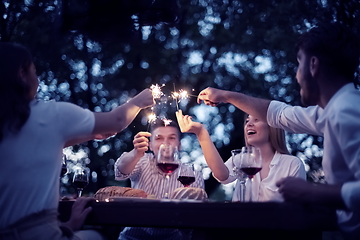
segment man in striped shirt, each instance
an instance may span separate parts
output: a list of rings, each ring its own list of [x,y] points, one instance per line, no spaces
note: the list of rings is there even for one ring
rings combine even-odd
[[[167,192],[171,194],[176,188],[182,187],[182,184],[178,181],[176,172],[170,175],[170,180],[166,179],[164,175],[156,166],[156,158],[159,150],[159,146],[164,143],[176,146],[180,149],[181,132],[178,125],[173,121],[169,123],[158,119],[151,124],[150,132],[140,132],[135,135],[133,142],[134,148],[132,151],[123,153],[115,164],[115,179],[120,180],[131,179],[131,187],[144,190],[149,195],[153,195],[157,198],[164,198]],[[148,239],[152,238],[161,239],[186,239],[191,237],[188,233],[177,229],[126,227],[120,234],[119,239],[123,240],[128,239]],[[190,186],[204,189],[204,181],[200,172],[195,170],[195,182]],[[152,152],[150,153],[146,152],[149,148]]]

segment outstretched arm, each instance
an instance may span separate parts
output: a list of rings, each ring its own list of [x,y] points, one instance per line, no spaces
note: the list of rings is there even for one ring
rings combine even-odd
[[[126,103],[116,108],[110,112],[104,113],[99,112],[95,113],[95,126],[93,132],[94,135],[99,134],[106,134],[123,131],[134,119],[140,111],[142,109],[152,106],[155,102],[152,93],[150,89],[145,89],[140,93]]]
[[[206,161],[209,167],[212,171],[215,177],[221,181],[226,180],[229,176],[229,172],[217,150],[212,141],[208,132],[202,124],[197,122],[193,122],[190,116],[186,115],[184,116],[181,110],[176,112],[177,121],[179,125],[182,132],[186,132],[195,133],[198,139],[204,155]]]
[[[110,112],[94,112],[95,120],[95,125],[92,134],[88,136],[84,136],[79,138],[75,138],[67,141],[64,147],[66,147],[82,143],[88,141],[96,139],[105,139],[125,129],[134,119],[140,111],[140,110],[151,106],[155,103],[153,97],[152,93],[149,89],[145,89],[140,93],[126,103],[116,108]]]
[[[241,110],[263,121],[267,122],[267,110],[271,100],[262,99],[253,97],[240,93],[236,92],[217,89],[209,87],[200,92],[197,100],[199,104],[203,100],[206,105],[215,106],[221,102],[224,103],[228,103],[232,104]]]

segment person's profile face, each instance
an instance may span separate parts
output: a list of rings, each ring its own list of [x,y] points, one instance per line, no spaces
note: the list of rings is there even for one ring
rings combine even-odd
[[[307,56],[301,48],[298,52],[297,56],[298,66],[296,74],[296,78],[298,83],[300,87],[300,91],[301,99],[303,105],[306,106],[316,105],[318,103],[319,95],[319,88],[316,80],[312,75],[310,71],[311,59],[311,57]]]
[[[152,131],[149,146],[150,150],[154,152],[155,158],[158,154],[159,148],[161,144],[165,143],[180,148],[180,134],[177,128],[169,126],[165,126],[167,127],[159,127],[155,129]]]

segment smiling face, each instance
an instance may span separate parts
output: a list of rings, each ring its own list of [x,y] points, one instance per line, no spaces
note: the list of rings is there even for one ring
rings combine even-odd
[[[296,77],[297,81],[300,86],[300,92],[302,104],[306,106],[309,106],[318,104],[319,96],[320,95],[319,91],[319,87],[316,80],[311,72],[311,68],[313,67],[314,63],[315,57],[310,57],[306,55],[304,51],[300,48],[297,55],[297,59],[299,64],[297,70]]]
[[[150,143],[149,145],[150,149],[154,152],[155,157],[157,157],[159,150],[160,145],[164,143],[174,146],[178,147],[179,150],[180,144],[180,134],[178,129],[174,127],[168,126],[166,127],[158,127],[152,131],[152,135],[150,139]]]
[[[245,121],[244,131],[245,135],[245,139],[247,144],[255,147],[260,147],[265,144],[269,144],[269,127],[267,123],[259,120],[255,118],[250,115],[249,114]]]

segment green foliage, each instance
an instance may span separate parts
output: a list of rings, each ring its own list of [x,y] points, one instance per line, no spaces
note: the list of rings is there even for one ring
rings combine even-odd
[[[180,0],[179,22],[171,25],[161,23],[151,26],[142,26],[129,21],[131,31],[119,29],[110,41],[103,40],[100,35],[110,27],[102,24],[119,21],[110,17],[98,23],[99,35],[94,31],[90,34],[80,31],[63,29],[61,12],[64,8],[63,4],[74,12],[86,12],[89,6],[76,1],[3,1],[0,5],[0,41],[20,42],[32,51],[41,81],[39,97],[71,102],[95,111],[109,111],[152,84],[166,84],[166,88],[185,89],[195,95],[204,88],[210,86],[241,92],[264,98],[281,100],[294,105],[299,104],[298,86],[294,77],[297,64],[293,47],[297,35],[320,21],[329,21],[338,20],[346,23],[359,32],[359,4],[358,0],[346,1],[339,0],[317,1],[290,1],[274,0],[270,1],[204,0]],[[143,111],[126,130],[107,140],[101,141],[92,141],[73,147],[73,151],[84,149],[91,161],[88,167],[97,174],[97,180],[88,186],[86,191],[94,192],[101,187],[114,184],[113,162],[124,152],[132,149],[132,139],[135,133],[147,130],[146,114],[150,111]],[[230,156],[230,150],[243,146],[243,113],[224,105],[219,107],[219,111],[202,121],[208,128],[220,153],[224,160]],[[318,170],[321,166],[322,139],[306,135],[300,137],[288,134],[288,142],[293,154],[310,163],[311,169]],[[200,116],[195,97],[190,97],[188,103],[180,105],[185,113],[193,115],[196,120]],[[212,180],[207,180],[207,192],[212,192],[218,184]],[[195,137],[190,135],[186,140],[198,150]],[[216,135],[219,126],[223,126],[222,137]],[[111,31],[115,31],[116,24],[111,24]],[[173,112],[169,112],[170,117],[174,117]]]

